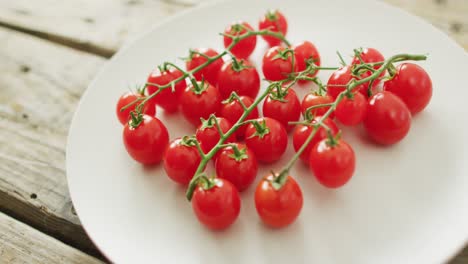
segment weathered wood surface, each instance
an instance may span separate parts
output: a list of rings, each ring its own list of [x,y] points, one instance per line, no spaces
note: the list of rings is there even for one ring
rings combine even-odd
[[[20,264],[25,263],[56,263],[97,264],[102,262],[88,255],[53,238],[42,233],[31,227],[17,221],[0,212],[0,242],[0,263]]]
[[[72,115],[82,93],[95,73],[104,62],[102,58],[58,45],[20,33],[0,28],[0,159],[0,210],[72,245],[89,252],[97,254],[96,250],[84,232],[76,215],[73,211],[68,191],[65,172],[65,151],[66,139]]]
[[[65,140],[73,111],[82,93],[93,76],[105,60],[87,53],[91,53],[108,58],[126,41],[166,17],[194,5],[202,0],[74,0],[66,1],[44,0],[39,1],[23,0],[0,0],[0,95],[0,210],[66,243],[92,254],[99,255],[81,228],[78,218],[73,211],[66,184],[65,167]],[[457,40],[464,48],[468,50],[468,6],[466,0],[384,0],[393,5],[398,6],[424,18]],[[468,263],[468,249],[464,250],[452,263]],[[3,231],[0,223],[0,257],[2,246],[9,238],[1,235]],[[19,255],[15,254],[18,262],[31,262]],[[25,249],[35,256],[36,252],[25,245]]]
[[[6,26],[33,34],[43,38],[107,57],[111,56],[123,43],[162,19],[170,15],[194,5],[202,0],[104,0],[97,1],[85,0],[60,1],[50,0],[32,1],[28,0],[0,0],[0,25]],[[468,50],[468,7],[465,0],[383,0],[424,18],[457,40],[464,48]]]

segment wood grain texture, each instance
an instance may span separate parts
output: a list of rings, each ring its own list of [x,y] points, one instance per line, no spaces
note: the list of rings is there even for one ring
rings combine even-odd
[[[39,36],[43,38],[108,57],[114,53],[125,41],[165,18],[194,4],[194,1],[148,0],[77,0],[67,1],[45,0],[38,1],[22,0],[0,0],[0,25],[5,26]]]
[[[53,0],[32,1],[28,0],[0,0],[0,26],[4,26],[31,34],[45,39],[107,57],[111,56],[124,42],[145,30],[150,26],[175,13],[194,5],[203,0],[102,0],[98,1],[86,0],[57,1]],[[415,14],[427,20],[451,36],[462,46],[468,50],[468,7],[465,0],[383,0],[386,2]]]
[[[56,263],[97,264],[102,262],[86,254],[36,230],[11,218],[4,214],[0,213],[0,238],[0,263],[10,264],[33,263],[48,263],[52,264]]]
[[[97,255],[98,253],[83,231],[78,218],[74,212],[68,192],[65,170],[65,151],[66,139],[72,115],[82,93],[93,76],[105,61],[101,58],[51,43],[20,33],[0,28],[0,73],[0,210],[72,245]]]

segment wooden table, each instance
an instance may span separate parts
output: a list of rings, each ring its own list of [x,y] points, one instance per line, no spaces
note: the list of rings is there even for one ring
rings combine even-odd
[[[83,231],[68,194],[65,167],[65,146],[68,129],[76,105],[91,79],[124,42],[163,18],[192,7],[201,0],[178,0],[70,0],[66,1],[46,0],[37,1],[25,0],[0,0],[0,223],[0,263],[101,263],[105,260]],[[464,0],[385,0],[424,18],[448,34],[468,51],[468,2]],[[468,263],[468,247],[454,259],[452,263]]]

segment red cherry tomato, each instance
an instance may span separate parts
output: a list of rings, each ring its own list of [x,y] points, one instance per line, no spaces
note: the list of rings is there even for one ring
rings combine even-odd
[[[411,63],[404,63],[397,66],[397,71],[394,77],[384,83],[384,90],[394,93],[404,101],[410,111],[413,115],[423,110],[428,104],[432,96],[432,83],[430,78],[426,71],[418,65]]]
[[[357,92],[353,94],[353,98],[349,98],[345,96],[342,101],[339,102],[336,108],[335,113],[336,119],[340,121],[343,124],[347,126],[352,126],[360,124],[364,119],[366,113],[367,107],[367,101],[365,97],[362,93]]]
[[[200,155],[196,146],[187,144],[183,139],[177,138],[170,143],[165,153],[163,158],[164,166],[166,173],[170,179],[182,185],[187,185],[190,181],[194,175],[201,161]]]
[[[224,104],[221,109],[221,116],[227,119],[231,124],[235,124],[243,114],[244,110],[243,108],[237,99],[235,99],[228,103]],[[245,132],[247,125],[242,125],[244,126],[239,127],[235,133],[238,139],[244,139]],[[245,96],[240,96],[240,99],[246,107],[250,107],[254,101],[251,97]],[[259,116],[258,108],[256,106],[252,111],[247,117],[244,121],[248,120],[257,119]]]
[[[270,174],[263,179],[258,183],[255,193],[255,204],[257,212],[264,224],[274,228],[279,228],[284,227],[294,222],[300,213],[303,205],[303,195],[301,189],[295,180],[291,176],[287,176],[286,183],[278,191],[273,187],[272,182],[275,178]]]
[[[213,62],[209,65],[195,73],[192,75],[200,82],[203,78],[215,87],[217,85],[218,77],[219,72],[224,62],[221,57]],[[207,58],[201,55],[196,53],[192,53],[189,58],[186,62],[186,69],[189,71],[207,62]],[[196,51],[201,53],[211,58],[212,58],[220,54],[214,50],[209,48],[207,49],[197,49]]]
[[[117,117],[122,125],[126,125],[126,124],[130,119],[130,112],[135,111],[135,108],[141,101],[132,105],[125,109],[126,110],[121,111],[122,108],[128,105],[139,98],[142,98],[142,95],[137,94],[132,92],[125,92],[119,99],[116,108],[116,113]],[[143,113],[151,116],[155,116],[156,112],[156,108],[154,104],[150,101],[145,104],[143,111]]]
[[[351,67],[349,66],[345,66],[332,73],[327,83],[327,94],[330,96],[334,99],[342,92],[346,89],[345,85],[346,85],[352,80],[356,78],[352,76],[351,71]],[[365,95],[367,99],[367,94],[366,88],[365,86],[361,84],[352,91],[360,91],[362,90],[366,91]]]
[[[330,104],[334,102],[334,100],[331,96],[327,95],[318,95],[314,92],[313,92],[306,94],[301,104],[302,112],[305,117],[306,113],[306,112],[309,107],[315,106],[323,104]],[[321,107],[312,109],[310,112],[312,115],[317,116],[323,115],[329,110],[330,106],[324,106],[326,107]],[[330,119],[334,117],[334,112],[333,112],[329,115]]]
[[[337,140],[336,145],[330,145],[327,139],[323,139],[311,149],[309,164],[311,172],[315,175],[316,179],[324,186],[330,188],[337,188],[342,186],[348,182],[354,173],[355,167],[355,154],[351,146],[341,139]]]
[[[207,227],[214,230],[220,230],[225,229],[235,222],[240,212],[241,204],[239,193],[234,185],[230,183],[230,182],[220,178],[216,178],[211,180],[214,186],[208,189],[205,189],[202,183],[199,183],[194,192],[192,199],[192,208],[199,221]]]
[[[296,152],[298,151],[305,142],[308,137],[313,130],[313,127],[309,125],[297,125],[293,133],[293,145]],[[309,156],[310,152],[314,145],[323,139],[327,138],[327,131],[322,127],[320,127],[314,136],[312,140],[307,146],[305,150],[301,153],[300,158],[303,161],[308,164],[309,162]],[[334,136],[340,131],[337,126],[333,120],[328,118],[322,122],[329,127],[331,131]],[[312,120],[311,124],[315,124],[323,117],[317,116]]]
[[[169,142],[169,135],[167,130],[163,123],[157,118],[147,115],[143,115],[141,123],[135,128],[131,125],[132,122],[127,123],[123,131],[123,140],[127,151],[133,159],[143,164],[148,165],[159,163]]]
[[[181,94],[186,87],[186,83],[184,79],[174,85],[175,91],[173,92],[170,86],[159,93],[152,99],[153,103],[159,106],[169,113],[177,112],[179,105],[179,99]],[[160,85],[165,85],[183,76],[182,72],[176,69],[172,70],[168,70],[161,72],[156,68],[149,76],[147,80],[148,83],[152,83]],[[151,85],[147,85],[148,94],[150,95],[158,91],[158,87]]]
[[[247,61],[242,60],[240,61],[229,61],[223,64],[218,77],[218,88],[221,95],[223,99],[228,98],[234,90],[238,95],[245,95],[254,98],[256,97],[259,91],[260,87],[260,78],[258,73],[255,67],[251,63]]]
[[[261,19],[259,23],[259,30],[263,30],[267,29],[273,32],[279,32],[286,36],[288,28],[288,24],[286,19],[283,14],[276,10],[275,11],[271,10],[266,13]],[[263,38],[270,46],[276,46],[281,44],[281,40],[278,38],[272,36],[268,36],[264,35]]]
[[[263,62],[262,67],[263,73],[266,79],[270,81],[277,81],[285,79],[292,73],[294,73],[297,68],[297,62],[294,58],[293,50],[289,50],[283,47],[276,46],[269,49],[265,54],[263,58]]]
[[[196,137],[199,142],[204,153],[208,153],[218,142],[220,140],[220,136],[217,128],[215,123],[211,120],[206,120],[196,129]],[[225,118],[220,117],[216,118],[219,124],[220,129],[224,133],[228,132],[232,127],[231,123]],[[225,143],[234,142],[236,138],[235,133],[227,139]]]
[[[200,118],[208,119],[211,114],[216,114],[220,110],[221,106],[221,97],[218,90],[213,86],[208,83],[199,83],[198,85],[200,89],[196,88],[192,85],[187,86],[181,95],[180,100],[180,104],[181,110],[185,118],[191,123],[196,126],[197,126],[201,123]]]
[[[246,189],[251,185],[255,178],[257,174],[258,166],[257,160],[255,154],[243,144],[235,143],[239,151],[236,153],[232,147],[227,147],[221,150],[215,162],[215,166],[217,177],[225,179],[232,183],[240,192]]]
[[[257,131],[254,125],[251,123],[247,126],[245,134],[245,140],[246,144],[255,154],[258,160],[265,163],[271,163],[279,160],[286,150],[288,138],[286,130],[283,125],[276,120],[268,117],[264,117],[256,120],[260,126],[261,131]]]
[[[364,127],[371,138],[376,142],[383,145],[395,144],[404,138],[407,134],[411,125],[411,114],[404,102],[400,98],[388,91],[380,92],[374,95],[369,99],[366,116],[364,120]]]
[[[256,47],[257,37],[253,35],[242,40],[235,44],[230,51],[235,57],[243,59],[247,59],[252,53]],[[241,36],[245,34],[248,30],[253,31],[252,27],[249,23],[245,22],[239,22],[231,25],[227,27],[224,33],[229,35],[236,36]],[[232,38],[224,36],[224,47],[227,48],[232,42]]]
[[[361,54],[361,58],[364,63],[370,63],[383,62],[385,59],[383,55],[377,50],[373,48],[366,48],[362,50]],[[359,90],[363,95],[368,96],[368,91],[367,91],[370,84],[370,82],[365,82]],[[372,88],[374,94],[380,81],[380,79],[375,79]],[[361,60],[357,57],[355,56],[352,61],[352,65],[357,65],[361,64]],[[371,71],[367,71],[362,74],[361,75],[359,79],[362,79],[367,77],[371,75],[372,73]],[[379,69],[381,65],[377,65],[373,67],[376,71]],[[380,77],[382,77],[386,74],[384,70],[380,75]]]
[[[316,65],[319,66],[321,65],[321,61],[319,53],[317,49],[312,43],[308,41],[305,41],[300,43],[293,47],[294,52],[297,63],[297,70],[298,72],[303,71],[306,69],[307,65],[307,61],[310,60]],[[318,71],[314,73],[307,76],[312,77],[313,77],[317,75]],[[307,83],[307,81],[303,80],[299,80],[299,83]]]
[[[289,131],[293,129],[295,125],[287,124],[290,122],[295,122],[299,120],[301,113],[301,105],[297,96],[294,90],[291,88],[286,91],[283,88],[283,91],[275,91],[267,96],[263,104],[263,115],[277,120]],[[282,93],[286,93],[285,95]]]

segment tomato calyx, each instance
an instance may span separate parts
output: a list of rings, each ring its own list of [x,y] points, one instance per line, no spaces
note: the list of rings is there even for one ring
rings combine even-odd
[[[230,34],[231,33],[232,34],[242,33],[241,32],[246,29],[245,28],[241,23],[236,23],[231,26]]]
[[[135,110],[137,111],[134,111],[130,112],[131,119],[130,119],[128,124],[129,124],[130,127],[135,129],[136,128],[143,122],[143,114],[139,111]]]
[[[193,136],[183,136],[181,142],[180,140],[180,144],[187,147],[191,147],[196,146],[197,141],[195,137]]]
[[[266,18],[270,21],[277,21],[278,19],[277,10],[268,10],[266,14],[265,15]]]
[[[233,159],[237,162],[239,162],[243,160],[248,158],[249,157],[247,154],[247,148],[239,149],[236,144],[232,144],[230,147],[232,148],[233,152],[234,153],[228,156]]]
[[[286,48],[284,49],[278,49],[276,55],[272,57],[272,61],[279,59],[281,59],[285,61],[291,56],[292,58],[292,65],[294,65],[294,59],[295,61],[294,54],[294,50],[290,48]]]
[[[205,120],[206,119],[201,118],[202,126],[200,128],[202,131],[208,128],[211,128],[215,126],[215,125],[219,127],[219,124],[217,119],[215,115],[211,114],[209,118]]]
[[[208,88],[209,87],[209,83],[207,83],[203,77],[201,82],[197,82],[194,78],[190,78],[192,84],[192,88],[191,89],[194,94],[199,95],[203,94]]]
[[[275,85],[274,85],[271,90],[269,96],[272,100],[279,101],[285,103],[288,101],[284,99],[288,94],[288,88],[284,88],[279,84]]]
[[[334,136],[330,129],[331,128],[324,126],[322,123],[322,125],[327,131],[327,139],[326,144],[332,148],[336,147],[339,143],[339,141],[341,138],[341,131],[340,129],[336,135],[335,134]]]
[[[272,171],[271,172],[272,177],[266,180],[268,180],[268,181],[276,191],[280,190],[285,184],[287,180],[289,173],[287,170],[283,170],[283,171],[279,173],[279,174]]]
[[[245,65],[245,60],[243,59],[240,60],[236,59],[233,55],[232,60],[232,62],[231,69],[235,71],[236,72],[240,72],[245,69],[252,68],[252,66]]]
[[[270,133],[270,129],[268,128],[266,124],[266,120],[263,120],[262,124],[257,121],[255,121],[251,122],[254,127],[256,130],[256,132],[250,136],[250,138],[257,137],[262,138],[268,134]]]
[[[194,177],[189,184],[186,195],[187,199],[190,201],[192,200],[193,194],[196,188],[199,186],[204,190],[208,190],[216,186],[217,180],[214,176],[209,178],[204,172],[201,173],[194,176]]]

